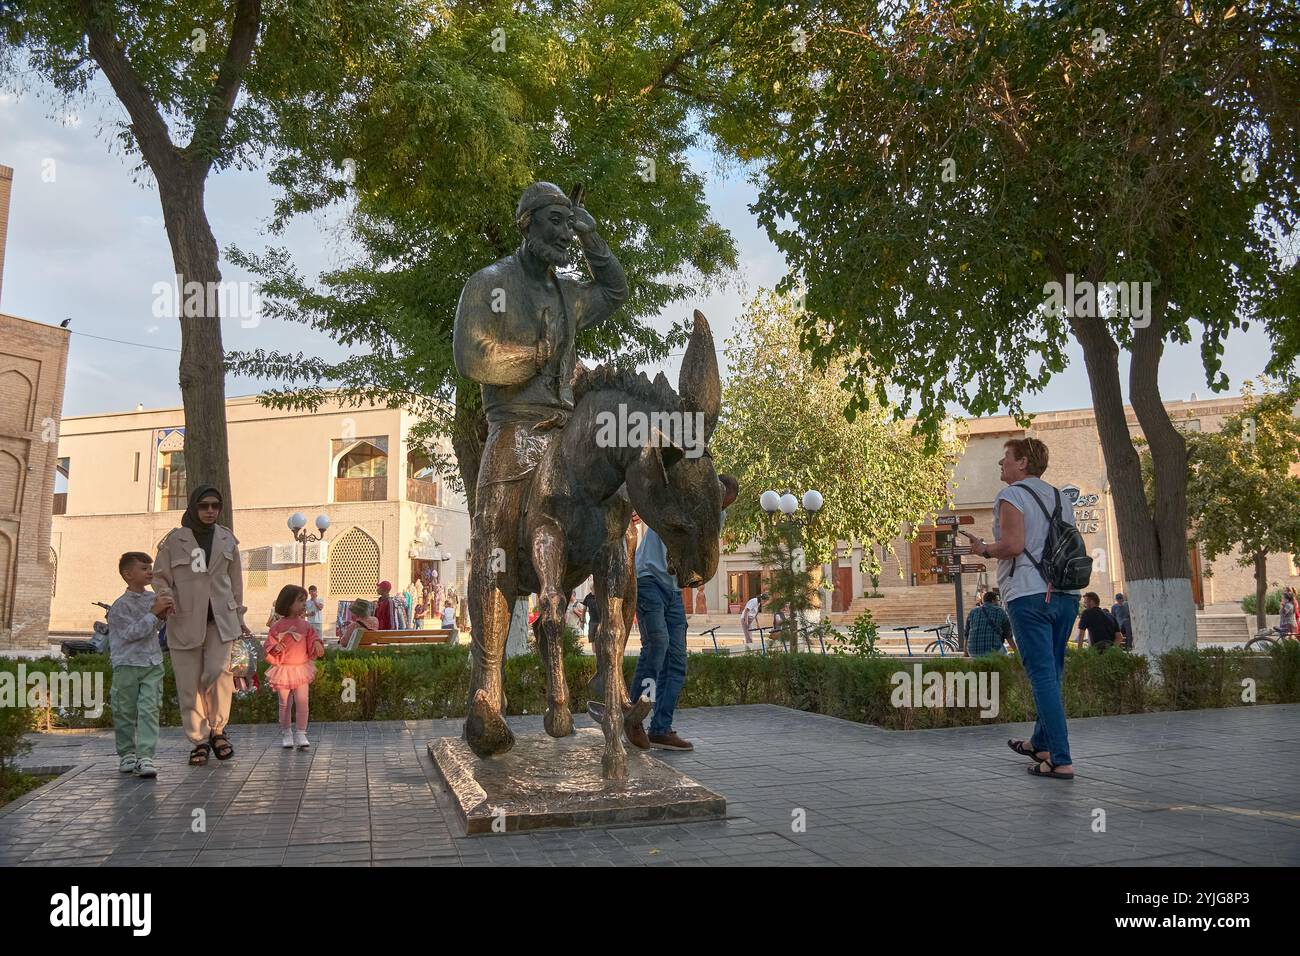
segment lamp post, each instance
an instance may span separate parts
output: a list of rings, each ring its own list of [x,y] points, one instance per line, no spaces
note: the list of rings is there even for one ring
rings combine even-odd
[[[781,537],[793,541],[797,538],[801,540],[803,529],[809,526],[824,504],[823,496],[816,490],[807,490],[800,501],[789,490],[782,494],[769,489],[760,496],[759,503],[764,512],[771,516],[773,525]],[[795,574],[795,547],[785,548],[782,554],[783,569],[792,581]],[[802,630],[803,618],[803,607],[796,607],[795,611],[798,618],[796,632],[791,638],[790,647],[792,651],[797,650],[798,630]],[[801,566],[797,573],[806,574],[806,566]],[[807,583],[805,579],[801,585],[806,593]],[[799,563],[803,565],[802,554]]]
[[[307,517],[301,512],[295,512],[289,517],[287,524],[294,536],[295,540],[301,543],[301,555],[302,587],[305,588],[306,547],[308,542],[312,541],[323,540],[330,523],[328,516],[323,513],[317,516],[315,523],[318,533],[312,534],[306,531]]]

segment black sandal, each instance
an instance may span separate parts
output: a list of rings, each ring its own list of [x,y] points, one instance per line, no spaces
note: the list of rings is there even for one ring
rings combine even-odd
[[[224,733],[218,733],[210,736],[209,741],[215,755],[220,762],[228,759],[233,756],[234,750],[227,737]]]
[[[203,766],[208,762],[209,754],[211,749],[209,743],[198,743],[192,750],[189,756],[189,766]]]
[[[1075,776],[1074,772],[1066,773],[1061,773],[1057,771],[1057,766],[1049,761],[1042,761],[1038,764],[1027,768],[1027,772],[1031,775],[1043,778],[1050,778],[1064,780],[1073,780]],[[1041,769],[1042,765],[1048,767],[1047,772]]]
[[[1008,746],[1016,753],[1029,758],[1037,763],[1039,759],[1036,755],[1037,751],[1033,749],[1031,744],[1027,741],[1021,740],[1007,740]]]

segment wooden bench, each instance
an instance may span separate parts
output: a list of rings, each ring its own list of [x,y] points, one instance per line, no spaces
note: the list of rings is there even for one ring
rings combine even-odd
[[[456,632],[450,629],[428,629],[424,630],[366,630],[361,633],[356,649],[371,649],[388,646],[403,646],[441,644],[449,644],[454,641]]]

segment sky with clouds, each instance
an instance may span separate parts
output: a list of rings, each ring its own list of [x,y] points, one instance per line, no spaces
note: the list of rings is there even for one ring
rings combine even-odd
[[[112,125],[125,114],[105,88],[97,85],[90,100],[60,110],[34,92],[0,95],[0,163],[15,169],[0,312],[54,325],[70,317],[72,330],[64,408],[67,415],[180,405],[177,368],[180,333],[176,321],[154,317],[154,284],[171,280],[173,269],[157,194],[148,175],[135,169],[138,160],[111,146]],[[348,249],[335,217],[300,217],[279,237],[265,231],[275,193],[263,170],[228,171],[209,177],[206,208],[219,246],[258,251],[269,245],[286,245],[300,270],[311,278],[345,261]],[[735,236],[742,264],[735,279],[701,301],[676,303],[654,323],[663,330],[698,306],[710,318],[719,347],[731,333],[734,320],[755,290],[774,285],[785,274],[785,262],[747,209],[757,195],[742,171],[701,152],[693,158],[707,181],[706,196],[718,221]],[[296,324],[263,318],[252,328],[237,317],[222,321],[225,348],[295,351],[334,361],[347,352],[323,334]],[[1190,345],[1168,345],[1161,369],[1161,389],[1167,400],[1210,397],[1195,338]],[[1069,368],[1025,404],[1032,412],[1092,405],[1080,350],[1072,343]],[[1230,337],[1224,357],[1233,392],[1262,371],[1270,355],[1268,336],[1258,325]],[[227,395],[247,395],[277,383],[230,375]],[[675,381],[681,356],[670,356],[660,367]],[[251,278],[222,259],[223,279]],[[1127,359],[1121,357],[1121,379],[1127,380]],[[732,357],[722,355],[725,376]]]

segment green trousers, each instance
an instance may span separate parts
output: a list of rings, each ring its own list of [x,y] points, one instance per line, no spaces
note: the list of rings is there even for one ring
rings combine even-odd
[[[131,755],[154,758],[159,734],[160,704],[164,678],[164,666],[159,664],[151,666],[118,666],[113,668],[110,698],[113,714],[116,748],[119,756]]]

